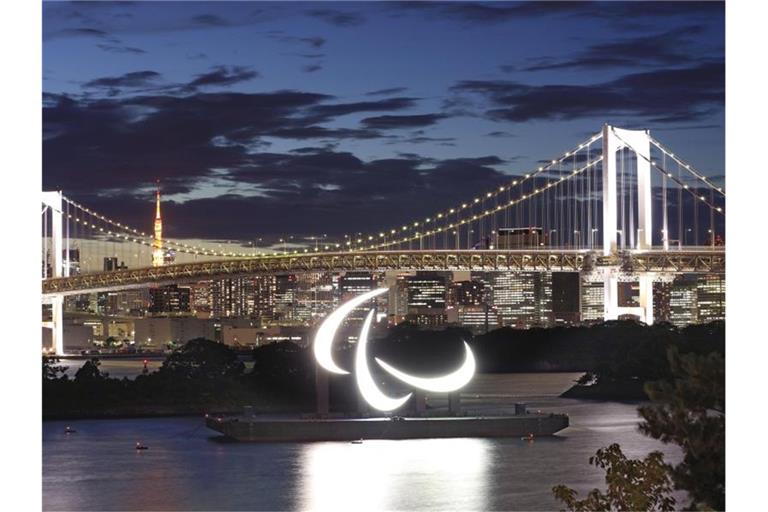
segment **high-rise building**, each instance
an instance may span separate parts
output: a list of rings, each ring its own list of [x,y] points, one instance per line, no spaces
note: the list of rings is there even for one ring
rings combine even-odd
[[[499,327],[499,319],[498,314],[492,306],[485,304],[477,305],[460,305],[456,306],[457,310],[458,324],[477,333],[483,333]]]
[[[654,322],[669,322],[671,315],[671,307],[670,303],[671,297],[672,283],[665,281],[653,282],[653,314]]]
[[[347,272],[339,278],[339,287],[340,301],[344,302],[361,294],[375,289],[377,285],[377,281],[373,274],[369,272]],[[352,341],[357,339],[358,334],[363,322],[369,311],[376,303],[375,299],[356,307],[345,319],[343,326],[343,330],[348,340]]]
[[[582,279],[580,295],[581,301],[580,312],[581,310],[581,322],[587,323],[598,322],[604,320],[604,283],[601,281],[591,281]]]
[[[580,323],[581,319],[580,308],[580,276],[578,272],[552,272],[552,317],[554,325],[572,325]]]
[[[670,322],[679,327],[683,327],[687,325],[698,321],[697,286],[697,277],[692,275],[681,275],[674,279],[670,293]]]
[[[453,299],[453,305],[460,306],[474,306],[484,304],[485,300],[485,287],[484,283],[478,280],[469,280],[454,283],[451,287]]]
[[[522,328],[537,326],[547,326],[551,324],[552,312],[552,281],[551,272],[500,272],[492,276],[492,304],[498,311],[502,324]]]
[[[213,317],[218,318],[237,317],[246,316],[245,278],[239,277],[234,278],[227,278],[214,281],[212,287]]]
[[[298,283],[297,276],[293,274],[287,275],[277,275],[276,280],[275,297],[274,302],[275,322],[285,325],[297,322],[295,313],[298,293]]]
[[[408,293],[408,303],[409,313],[412,308],[445,309],[446,304],[446,277],[433,272],[417,272],[416,275],[406,277]]]
[[[214,282],[210,280],[203,281],[200,281],[190,285],[190,301],[191,309],[194,315],[200,318],[210,318],[213,314],[213,288]]]
[[[167,316],[165,315],[178,316],[190,313],[190,288],[186,287],[180,287],[174,284],[162,286],[150,289],[150,305],[149,312],[156,316]]]
[[[156,267],[164,265],[164,256],[162,238],[162,223],[160,207],[160,191],[158,186],[156,193],[156,212],[154,222],[154,235],[152,257],[152,266]]]
[[[248,294],[248,298],[249,302],[248,307],[250,314],[258,319],[264,325],[271,323],[275,317],[275,301],[277,282],[277,278],[271,274],[264,276],[257,276],[251,279],[252,294]]]
[[[725,320],[725,279],[723,274],[706,274],[698,277],[697,282],[697,306],[698,322],[704,323],[717,320]]]

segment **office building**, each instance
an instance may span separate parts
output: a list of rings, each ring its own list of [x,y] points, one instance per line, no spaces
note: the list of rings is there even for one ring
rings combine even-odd
[[[150,289],[150,302],[149,313],[155,316],[164,316],[171,315],[173,316],[186,315],[191,312],[190,305],[190,288],[176,285],[168,285]]]

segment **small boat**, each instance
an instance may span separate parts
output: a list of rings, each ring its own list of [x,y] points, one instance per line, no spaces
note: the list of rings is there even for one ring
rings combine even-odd
[[[77,431],[68,426],[65,429],[65,433],[67,434],[76,433]]]
[[[148,446],[144,445],[139,442],[137,442],[135,448],[137,450],[148,450]]]
[[[521,437],[521,440],[532,442],[534,441],[535,437],[533,433],[529,433],[527,436]]]
[[[361,439],[351,440],[351,444],[362,444],[363,442],[363,440]]]

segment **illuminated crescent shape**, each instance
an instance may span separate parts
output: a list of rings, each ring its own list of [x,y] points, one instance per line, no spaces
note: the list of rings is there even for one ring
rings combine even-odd
[[[334,337],[339,326],[346,316],[353,310],[360,305],[373,298],[387,291],[389,288],[380,288],[365,293],[350,300],[345,303],[327,317],[321,325],[316,334],[313,347],[316,360],[320,366],[330,372],[338,374],[346,374],[350,373],[337,366],[332,357],[332,345]]]
[[[468,344],[464,342],[466,354],[464,364],[452,373],[440,377],[428,378],[415,376],[407,374],[395,368],[378,358],[375,358],[376,362],[387,372],[394,377],[411,386],[422,390],[434,392],[449,392],[457,390],[466,385],[472,378],[475,372],[476,365],[474,356]]]
[[[372,308],[366,318],[362,327],[356,350],[355,359],[355,375],[358,387],[364,399],[373,407],[381,411],[390,411],[400,407],[412,396],[412,392],[400,398],[392,398],[384,394],[377,386],[371,374],[367,359],[367,351],[368,335],[374,312]]]

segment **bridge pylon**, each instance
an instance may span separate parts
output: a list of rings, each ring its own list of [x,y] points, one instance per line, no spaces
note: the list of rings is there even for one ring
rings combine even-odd
[[[652,192],[650,166],[651,138],[648,130],[630,130],[617,128],[605,123],[602,136],[603,144],[603,256],[616,255],[619,250],[618,237],[621,236],[621,247],[626,247],[627,234],[618,229],[619,215],[617,204],[617,153],[626,148],[636,153],[638,222],[636,236],[628,237],[635,240],[635,246],[629,249],[644,250],[652,250]],[[609,272],[604,275],[604,320],[617,320],[622,313],[634,314],[647,324],[653,324],[653,308],[652,277],[642,275],[639,279],[639,308],[620,308],[618,302],[618,278],[615,272]]]
[[[51,228],[52,278],[69,277],[69,254],[64,255],[65,249],[63,242],[63,226],[62,191],[42,192],[42,203],[51,211]],[[43,326],[52,329],[52,344],[56,355],[64,355],[63,330],[63,295],[56,295],[45,298],[45,302],[51,304],[52,312],[51,322],[45,322]]]

